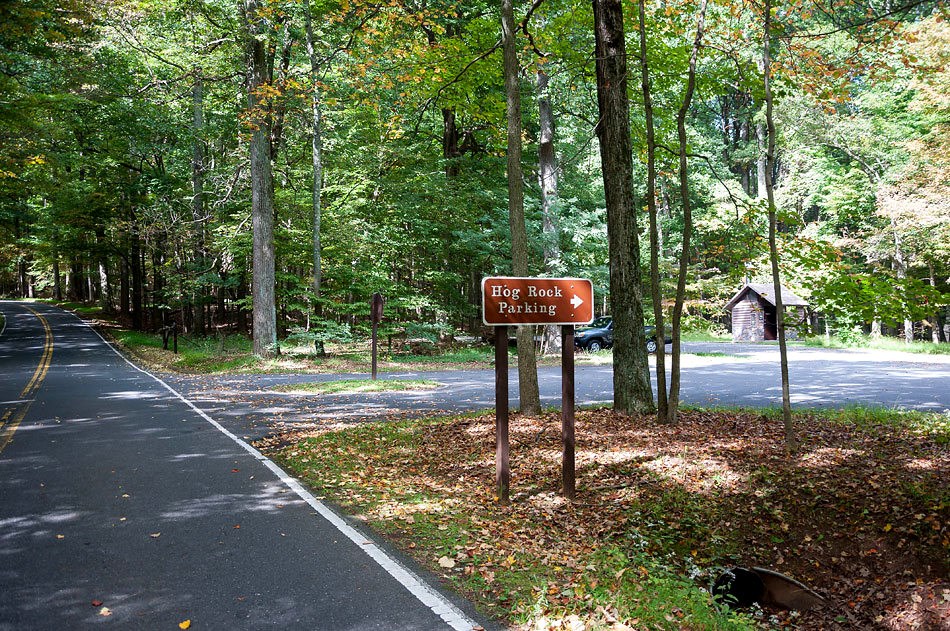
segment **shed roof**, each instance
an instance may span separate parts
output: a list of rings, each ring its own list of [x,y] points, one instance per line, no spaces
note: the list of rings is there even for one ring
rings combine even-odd
[[[753,292],[774,306],[774,286],[770,283],[748,283],[741,289],[736,294],[727,304],[725,308],[728,310],[732,310],[738,302],[742,300],[749,291]],[[807,306],[808,302],[803,299],[792,292],[782,284],[781,289],[782,301],[784,306]]]

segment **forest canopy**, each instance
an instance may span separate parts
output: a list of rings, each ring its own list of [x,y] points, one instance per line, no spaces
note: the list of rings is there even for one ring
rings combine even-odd
[[[153,329],[173,321],[198,336],[219,328],[249,333],[253,301],[273,300],[275,329],[267,341],[347,339],[367,325],[370,295],[378,291],[387,297],[387,317],[417,336],[479,331],[479,283],[485,275],[510,274],[505,100],[499,7],[496,3],[412,0],[231,0],[12,0],[0,4],[0,294],[97,302],[139,328]],[[658,210],[655,249],[664,296],[673,296],[680,261],[688,264],[684,326],[722,328],[727,314],[722,307],[744,283],[770,281],[764,171],[774,180],[782,281],[811,305],[811,324],[845,336],[880,330],[942,340],[950,280],[950,17],[944,2],[784,0],[772,4],[770,66],[775,91],[776,157],[766,161],[762,46],[763,4],[749,0],[709,2],[681,144],[676,119],[687,89],[698,2],[645,2],[645,56],[652,74],[652,121],[648,127],[638,76],[628,79],[635,194],[645,279],[649,277],[648,194]],[[599,148],[593,17],[590,2],[542,0],[514,5],[520,72],[525,207],[530,274],[588,277],[594,281],[598,313],[610,313],[606,210]],[[630,69],[640,66],[640,29],[633,3],[624,14]],[[655,135],[655,187],[647,187],[647,128]],[[679,149],[689,156],[686,187],[679,186]],[[690,210],[692,234],[684,254],[684,207]],[[271,276],[255,277],[264,267],[271,250]]]

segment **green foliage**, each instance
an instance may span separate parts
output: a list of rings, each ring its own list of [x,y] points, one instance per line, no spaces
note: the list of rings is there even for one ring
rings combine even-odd
[[[896,325],[905,319],[918,320],[928,317],[936,307],[950,304],[950,295],[945,295],[929,285],[913,278],[900,279],[880,273],[876,274],[844,274],[820,280],[812,289],[811,300],[815,307],[828,316],[834,318],[840,329],[845,330],[875,320]]]
[[[233,2],[53,2],[4,2],[0,19],[0,293],[70,291],[71,298],[139,317],[144,328],[172,318],[190,333],[209,334],[212,326],[246,331],[252,259],[247,143],[250,130],[243,92],[244,53],[233,36],[239,22]],[[369,298],[376,290],[387,296],[386,324],[412,337],[441,338],[458,331],[478,335],[478,281],[485,275],[510,273],[504,135],[497,9],[494,5],[312,3],[320,78],[313,86],[303,39],[302,2],[268,1],[264,14],[273,60],[273,81],[261,96],[274,118],[278,328],[291,346],[365,337]],[[866,326],[869,319],[933,318],[950,290],[950,216],[947,204],[946,25],[927,2],[887,23],[839,29],[858,17],[852,7],[783,13],[777,29],[776,74],[780,89],[778,190],[786,272],[841,329]],[[609,270],[602,182],[593,130],[598,114],[592,78],[590,4],[559,0],[534,7],[521,30],[527,214],[531,273],[588,277],[594,282],[598,311],[609,310]],[[709,7],[707,41],[699,60],[696,97],[688,118],[689,194],[695,220],[685,326],[697,330],[721,328],[722,306],[746,278],[765,271],[764,214],[756,182],[762,98],[757,41],[760,16],[749,7],[716,5]],[[647,51],[653,74],[659,154],[660,264],[664,295],[671,296],[684,224],[675,173],[675,110],[682,97],[695,7],[647,3]],[[535,74],[546,74],[555,114],[559,196],[552,209],[553,232],[542,233],[536,150],[540,133]],[[311,96],[320,95],[323,149],[322,270],[319,311],[312,286]],[[638,193],[642,195],[645,132],[640,91],[630,82]],[[798,36],[833,30],[826,38]],[[138,306],[131,285],[142,288]]]

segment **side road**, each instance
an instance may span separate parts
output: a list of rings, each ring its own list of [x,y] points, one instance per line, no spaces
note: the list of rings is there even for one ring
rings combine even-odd
[[[251,441],[281,431],[324,426],[336,423],[484,410],[494,407],[494,373],[488,369],[416,373],[407,372],[382,374],[381,379],[422,378],[443,384],[435,390],[344,394],[290,394],[272,390],[277,385],[356,378],[367,379],[368,374],[324,375],[164,376],[167,380],[209,414],[236,433]],[[798,408],[858,406],[910,409],[935,412],[950,411],[950,357],[879,351],[792,347],[789,355],[793,404]],[[782,405],[777,346],[721,343],[688,343],[684,344],[682,400],[689,405],[708,406],[777,407]],[[578,366],[576,372],[577,405],[611,404],[613,385],[612,367],[606,366]],[[560,406],[560,368],[546,367],[538,370],[543,405]],[[512,369],[509,374],[512,410],[517,408],[517,370]]]
[[[454,603],[326,507],[254,449],[193,406],[163,382],[127,363],[81,320],[53,306],[0,302],[7,324],[0,341],[0,522],[0,629],[76,628],[108,621],[126,628],[172,628],[189,620],[192,629],[472,629],[479,626],[466,603]]]

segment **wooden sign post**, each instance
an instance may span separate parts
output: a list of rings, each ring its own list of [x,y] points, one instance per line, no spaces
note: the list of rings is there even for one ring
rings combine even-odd
[[[574,325],[589,324],[593,319],[593,288],[590,280],[573,278],[490,277],[482,280],[483,323],[495,327],[496,453],[496,485],[498,501],[504,505],[509,503],[510,477],[509,453],[508,350],[508,325],[562,325],[562,491],[567,499],[573,499],[575,492],[575,456]]]
[[[377,380],[377,358],[378,336],[378,327],[383,315],[383,297],[379,292],[375,292],[372,297],[370,305],[371,309],[372,335],[372,362],[371,377],[373,381]]]

